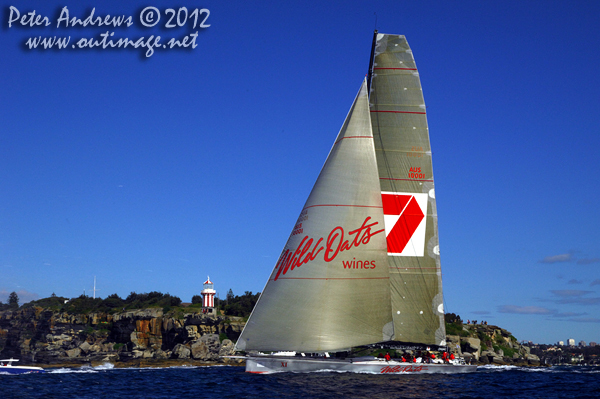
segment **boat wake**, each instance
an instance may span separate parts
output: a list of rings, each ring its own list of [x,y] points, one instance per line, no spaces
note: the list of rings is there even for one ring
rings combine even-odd
[[[516,366],[508,365],[500,365],[502,366],[496,365],[484,365],[482,366],[478,366],[477,369],[479,371],[483,370],[490,371],[495,371],[499,372],[501,371],[520,370],[525,370],[526,368]]]
[[[94,367],[90,366],[82,366],[78,368],[60,368],[46,371],[49,373],[55,374],[74,373],[97,373],[108,370],[114,369],[114,365],[108,362]]]
[[[477,369],[480,372],[493,372],[518,371],[532,373],[559,373],[592,374],[600,373],[600,369],[596,366],[562,366],[540,367],[526,367],[507,365],[486,365],[482,366],[478,366]]]
[[[75,368],[66,368],[68,367],[52,369],[47,369],[48,373],[58,374],[65,373],[98,373],[105,372],[109,370],[138,370],[149,371],[156,370],[179,369],[213,368],[216,367],[232,367],[228,365],[215,365],[205,366],[189,365],[157,367],[115,367],[115,365],[109,362],[96,366],[83,366]]]

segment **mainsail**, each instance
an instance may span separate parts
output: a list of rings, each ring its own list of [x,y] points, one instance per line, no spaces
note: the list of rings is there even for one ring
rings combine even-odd
[[[392,332],[389,279],[382,205],[369,111],[366,81],[364,81],[305,205],[274,269],[236,345],[239,350],[293,350],[305,352],[332,351],[391,339]]]
[[[436,205],[430,145],[425,106],[419,76],[411,50],[404,36],[376,33],[370,87],[370,108],[380,185],[382,193],[388,250],[388,262],[390,269],[391,301],[395,335],[394,340],[403,342],[445,345],[445,330]]]

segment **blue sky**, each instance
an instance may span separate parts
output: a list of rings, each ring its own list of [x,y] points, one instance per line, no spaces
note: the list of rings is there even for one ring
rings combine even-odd
[[[446,311],[505,327],[521,340],[548,343],[569,339],[600,342],[600,213],[598,209],[600,166],[597,156],[600,145],[600,3],[580,1],[439,2],[435,1],[259,1],[153,2],[87,1],[2,1],[0,51],[0,301],[16,290],[23,302],[52,294],[74,297],[91,290],[96,275],[100,296],[161,290],[191,301],[208,274],[222,297],[230,287],[237,294],[261,291],[306,199],[367,69],[373,30],[406,35],[414,53],[422,81],[433,150]],[[24,43],[31,36],[71,36],[72,43],[108,32],[133,39],[161,34],[163,42],[198,32],[195,49],[157,51],[149,58],[143,49],[26,50]],[[161,9],[184,7],[209,9],[208,28],[143,28],[137,16],[148,5]],[[63,6],[83,20],[95,6],[95,15],[132,15],[132,27],[56,28],[56,20]],[[23,14],[35,10],[53,23],[47,27],[8,27],[11,4]]]

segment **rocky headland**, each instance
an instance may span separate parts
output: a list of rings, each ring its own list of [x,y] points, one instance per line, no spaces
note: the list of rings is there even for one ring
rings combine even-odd
[[[244,323],[241,317],[204,314],[201,309],[187,311],[183,307],[166,313],[160,308],[153,308],[110,313],[71,314],[35,306],[16,310],[7,310],[0,312],[0,358],[14,357],[20,360],[20,364],[33,364],[51,367],[111,363],[121,367],[162,365],[207,364],[237,362],[220,357],[234,354],[234,341],[240,335]]]
[[[226,364],[239,364],[239,360],[221,357],[234,354],[234,343],[244,327],[244,319],[240,317],[202,313],[202,309],[177,308],[167,312],[160,308],[152,308],[109,313],[73,314],[35,306],[0,312],[0,358],[12,357],[20,359],[21,364],[33,364],[51,367],[89,365],[112,363],[117,367]],[[476,324],[447,323],[447,339],[449,350],[470,363],[477,364],[540,366],[540,358],[530,353],[530,347],[518,343],[517,339],[508,331],[497,326]]]
[[[465,359],[466,363],[479,364],[509,365],[528,366],[540,366],[540,360],[538,356],[531,353],[529,346],[520,344],[516,338],[508,331],[497,326],[484,324],[475,324],[447,323],[447,345],[450,351]]]

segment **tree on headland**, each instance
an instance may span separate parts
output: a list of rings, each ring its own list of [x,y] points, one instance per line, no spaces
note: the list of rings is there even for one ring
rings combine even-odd
[[[19,298],[16,292],[15,293],[14,291],[9,294],[8,301],[10,308],[17,309],[19,306]]]
[[[450,313],[445,313],[445,319],[446,335],[457,335],[465,337],[469,335],[467,331],[463,329],[463,322],[461,318],[458,314]]]
[[[248,317],[252,311],[261,293],[252,294],[254,293],[247,291],[242,296],[238,296],[234,295],[232,290],[230,289],[227,294],[227,299],[225,303],[221,302],[218,306],[224,311],[226,315],[239,316],[244,317]]]
[[[445,322],[448,323],[453,323],[461,325],[463,324],[463,322],[460,316],[456,314],[452,313],[446,313],[445,316]]]
[[[125,302],[124,301],[117,293],[110,295],[104,300],[102,304],[107,308],[112,309],[121,308],[123,307]]]

